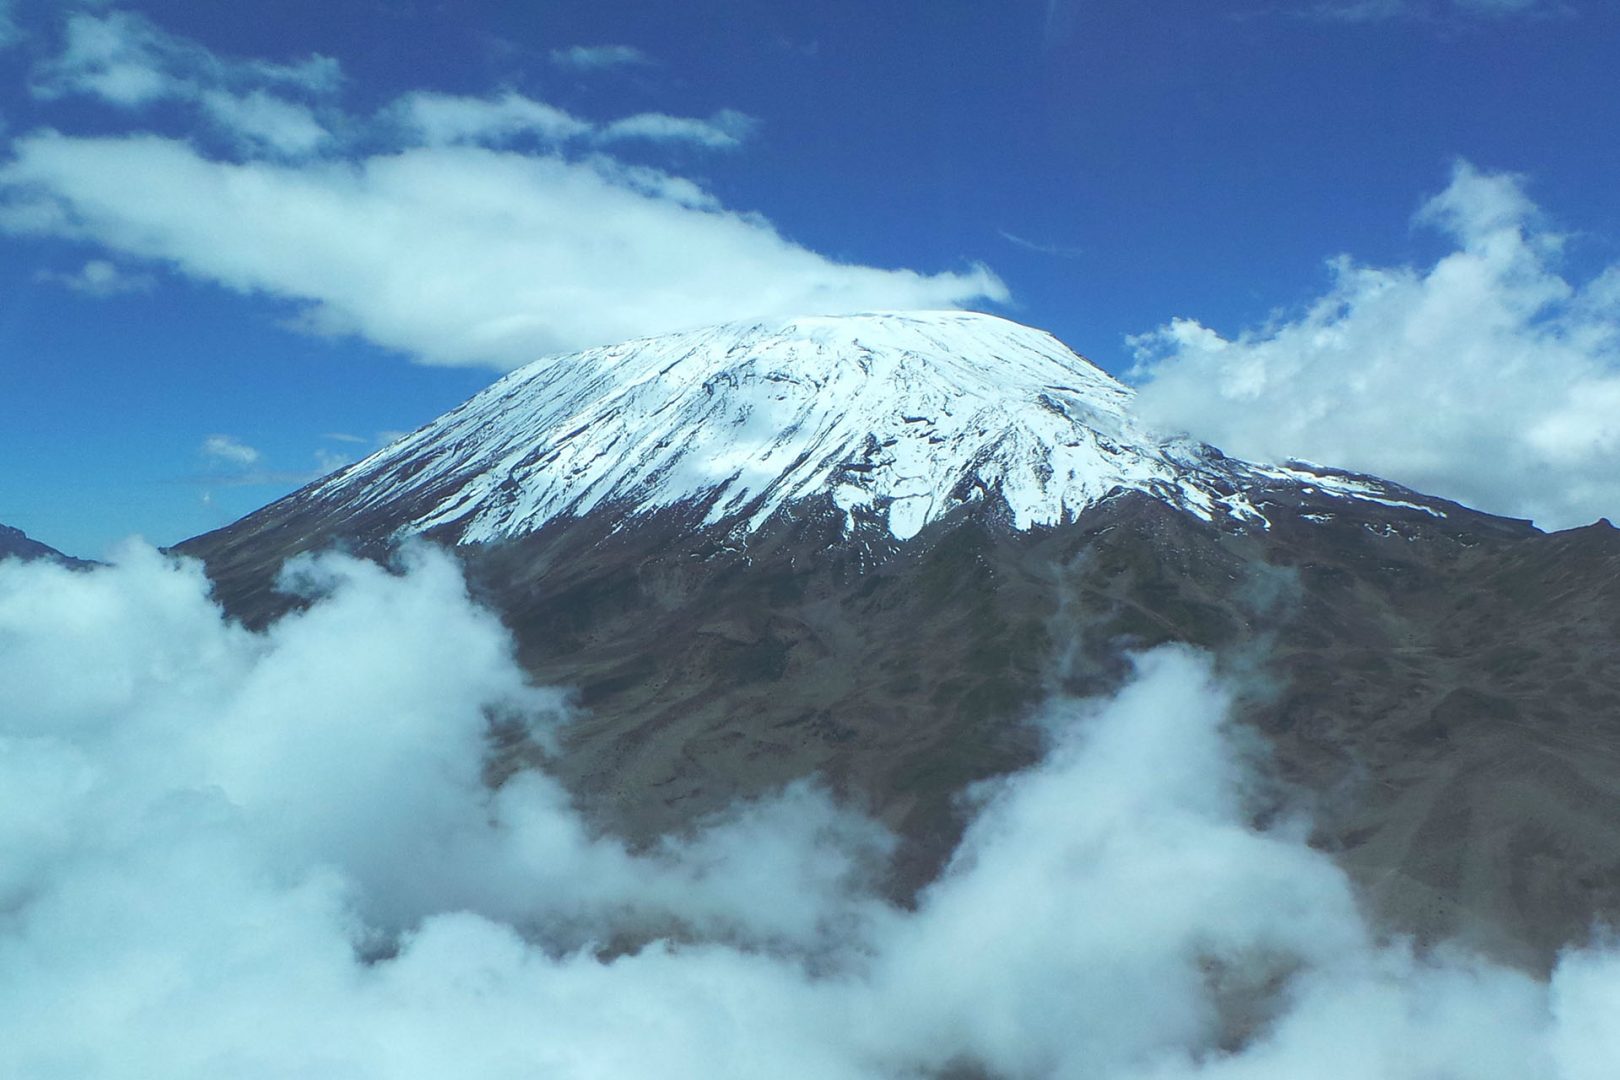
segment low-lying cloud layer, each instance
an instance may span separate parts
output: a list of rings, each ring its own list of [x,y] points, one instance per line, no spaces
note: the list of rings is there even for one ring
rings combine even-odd
[[[113,109],[134,130],[98,138],[37,129],[10,141],[10,160],[0,166],[0,230],[87,242],[126,258],[161,264],[194,279],[290,301],[301,310],[297,324],[314,332],[353,334],[426,363],[509,369],[550,353],[735,319],[902,308],[938,308],[1009,297],[991,270],[966,262],[955,272],[927,273],[836,262],[782,235],[760,214],[730,210],[694,179],[622,154],[737,151],[759,126],[732,108],[697,118],[652,111],[591,121],[508,89],[484,97],[410,92],[368,117],[341,108],[342,72],[330,57],[285,64],[219,57],[132,14],[71,14],[61,54],[35,71],[35,96],[91,98]],[[562,51],[558,62],[588,71],[645,59],[607,46]],[[182,139],[163,132],[160,104],[190,112],[201,127]]]
[[[379,1076],[916,1077],[977,1068],[1004,1077],[1558,1077],[1597,1080],[1620,1065],[1620,961],[1601,951],[1566,956],[1549,985],[1461,954],[1424,959],[1372,939],[1341,873],[1293,828],[1250,826],[1250,769],[1227,734],[1228,697],[1201,656],[1171,648],[1142,657],[1135,680],[1112,701],[1053,703],[1051,749],[1041,766],[978,792],[976,817],[948,870],[911,911],[883,902],[869,885],[890,844],[880,829],[801,786],[639,855],[589,829],[546,774],[527,772],[493,793],[482,782],[492,723],[546,742],[568,713],[564,698],[526,683],[497,620],[471,603],[449,558],[419,551],[402,575],[334,556],[300,564],[292,580],[314,603],[258,634],[223,620],[197,567],[131,547],[115,566],[80,573],[40,564],[0,563],[0,874],[0,1072],[13,1076]]]
[[[1416,220],[1453,241],[1454,249],[1429,267],[1374,267],[1345,256],[1332,260],[1333,286],[1302,313],[1228,338],[1192,319],[1179,319],[1136,339],[1141,412],[1163,425],[1181,428],[1234,454],[1264,460],[1301,458],[1378,475],[1491,512],[1533,519],[1545,529],[1582,525],[1620,510],[1620,264],[1579,282],[1566,277],[1561,263],[1566,238],[1550,228],[1516,176],[1485,173],[1461,163],[1446,190],[1425,203]]]

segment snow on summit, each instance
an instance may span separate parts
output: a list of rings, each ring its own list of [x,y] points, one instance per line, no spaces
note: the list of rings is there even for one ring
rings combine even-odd
[[[1234,491],[1245,466],[1198,444],[1151,435],[1129,414],[1130,390],[1044,332],[986,314],[953,311],[884,313],[722,325],[542,359],[503,378],[443,417],[307,491],[307,498],[342,500],[352,511],[405,501],[412,509],[406,534],[444,527],[461,543],[485,542],[533,531],[552,519],[610,507],[628,515],[681,504],[705,506],[707,523],[735,519],[751,532],[786,504],[826,493],[850,518],[862,507],[902,540],[960,504],[998,496],[1017,529],[1062,522],[1116,490],[1139,490],[1201,515],[1257,516]]]

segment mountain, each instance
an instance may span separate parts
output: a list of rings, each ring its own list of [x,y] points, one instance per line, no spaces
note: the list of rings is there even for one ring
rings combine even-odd
[[[994,498],[1015,528],[1061,524],[1114,493],[1139,491],[1206,520],[1264,522],[1246,495],[1270,482],[1303,480],[1344,498],[1400,503],[1411,495],[1362,477],[1261,468],[1227,459],[1206,445],[1154,437],[1130,415],[1129,390],[1043,332],[975,312],[939,312],[800,319],[783,324],[734,324],[547,359],[514,372],[440,419],[293,497],[292,508],[342,520],[341,531],[375,536],[425,533],[460,544],[493,542],[533,533],[553,519],[610,510],[628,518],[672,508],[754,534],[772,517],[811,498],[829,499],[845,515],[847,531],[874,522],[902,542],[959,506]]]
[[[66,565],[87,566],[92,564],[86,561],[68,556],[57,550],[29,537],[20,529],[0,524],[0,559],[19,558],[26,560],[43,559],[50,559]]]
[[[1176,640],[1212,650],[1250,688],[1239,712],[1267,736],[1288,797],[1311,803],[1319,845],[1335,852],[1389,927],[1430,941],[1455,935],[1532,967],[1620,911],[1620,664],[1620,537],[1607,523],[1553,535],[1378,480],[1320,466],[1242,463],[1200,443],[1152,434],[1131,415],[1129,390],[1042,332],[973,313],[896,313],[725,326],[538,361],[380,452],[179,550],[204,558],[223,603],[248,622],[265,622],[292,602],[273,591],[274,572],[289,555],[336,545],[380,558],[409,536],[447,544],[461,556],[473,587],[512,627],[523,662],[539,681],[576,687],[584,709],[554,767],[600,824],[648,840],[732,801],[811,773],[887,822],[904,838],[894,890],[902,896],[931,878],[959,834],[959,795],[968,784],[1028,764],[1039,750],[1024,717],[1053,692],[1103,693],[1123,678],[1128,650]],[[513,745],[496,773],[521,768],[540,751]]]

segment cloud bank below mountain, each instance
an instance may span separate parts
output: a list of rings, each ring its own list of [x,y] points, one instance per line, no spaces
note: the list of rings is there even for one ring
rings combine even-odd
[[[975,818],[949,868],[910,911],[886,903],[871,886],[890,845],[882,830],[801,786],[641,854],[589,829],[545,773],[527,772],[493,793],[482,782],[492,726],[546,743],[568,715],[565,696],[527,684],[496,618],[472,604],[449,557],[418,551],[399,574],[336,556],[301,562],[291,577],[312,604],[257,634],[222,618],[197,567],[132,546],[115,566],[89,571],[0,563],[0,683],[15,689],[0,721],[0,1071],[19,1076],[554,1075],[861,1077],[932,1075],[967,1066],[1008,1077],[1565,1077],[1611,1076],[1620,1052],[1610,1019],[1620,995],[1620,960],[1599,949],[1567,955],[1548,984],[1456,951],[1418,959],[1401,944],[1380,943],[1359,915],[1344,876],[1291,825],[1252,826],[1254,767],[1228,725],[1229,696],[1204,657],[1177,648],[1152,652],[1114,700],[1052,702],[1042,720],[1052,741],[1042,765],[977,791]]]

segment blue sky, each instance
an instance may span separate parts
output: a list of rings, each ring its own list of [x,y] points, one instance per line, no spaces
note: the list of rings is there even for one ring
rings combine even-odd
[[[68,551],[94,555],[130,531],[165,544],[224,523],[443,411],[529,356],[704,321],[825,309],[965,305],[1044,327],[1115,373],[1133,375],[1161,415],[1236,452],[1328,458],[1551,524],[1578,523],[1615,504],[1615,320],[1620,294],[1620,9],[1584,0],[1099,0],[1083,3],[384,3],[356,0],[239,5],[171,0],[125,4],[0,1],[0,464],[0,519]],[[1564,503],[1535,501],[1554,467],[1572,477]],[[1425,413],[1396,422],[1419,384]],[[1521,384],[1552,396],[1527,412]],[[1445,426],[1426,414],[1455,400]],[[1503,392],[1475,401],[1482,380]]]

